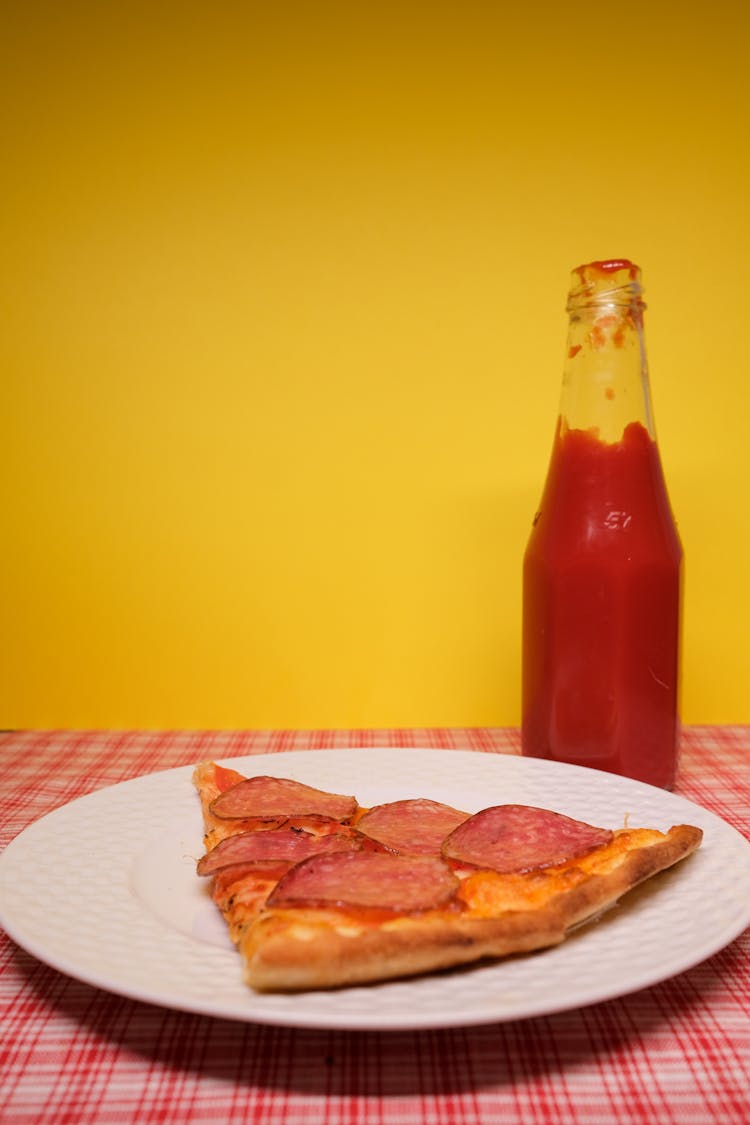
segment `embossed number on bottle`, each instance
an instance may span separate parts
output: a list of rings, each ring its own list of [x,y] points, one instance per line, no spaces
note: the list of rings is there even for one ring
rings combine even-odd
[[[604,520],[604,526],[609,530],[617,531],[618,530],[624,530],[628,528],[632,521],[632,514],[625,511],[613,510],[608,513]]]

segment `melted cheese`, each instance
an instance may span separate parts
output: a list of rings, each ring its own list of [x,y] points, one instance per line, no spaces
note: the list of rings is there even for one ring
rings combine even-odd
[[[553,867],[521,874],[500,874],[490,871],[478,871],[468,875],[462,882],[457,894],[473,916],[488,918],[497,917],[504,912],[540,908],[555,895],[571,890],[591,875],[604,874],[613,870],[635,849],[646,846],[664,838],[662,833],[654,830],[640,829],[619,831],[609,844],[586,855]]]

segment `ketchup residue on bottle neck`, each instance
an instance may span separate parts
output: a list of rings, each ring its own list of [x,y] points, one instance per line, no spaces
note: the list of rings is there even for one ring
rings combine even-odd
[[[595,261],[576,267],[573,272],[578,274],[583,282],[587,277],[602,274],[606,275],[623,270],[627,271],[630,280],[636,280],[639,275],[639,267],[628,259],[610,259]]]

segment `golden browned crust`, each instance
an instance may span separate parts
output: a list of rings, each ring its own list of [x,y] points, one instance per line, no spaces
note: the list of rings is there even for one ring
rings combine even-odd
[[[216,767],[214,761],[206,761],[198,764],[193,771],[192,780],[200,798],[204,827],[204,843],[207,852],[219,842],[221,823],[210,811],[211,802],[219,795],[220,790],[215,778],[215,771]]]
[[[474,919],[460,914],[418,917],[403,917],[378,925],[341,924],[339,919],[297,911],[293,917],[267,911],[251,926],[240,941],[246,982],[258,991],[300,991],[387,980],[453,967],[487,957],[534,950],[560,942],[565,934],[555,918],[536,912],[521,914],[511,912],[498,920]]]
[[[570,928],[601,913],[636,885],[683,859],[700,845],[702,834],[696,827],[681,825],[664,834],[649,833],[649,843],[624,850],[602,870],[584,874],[578,883],[555,894],[554,880],[550,880],[551,895],[545,902],[527,909],[505,909],[499,900],[495,917],[478,916],[469,909],[464,912],[433,912],[420,916],[395,918],[378,924],[347,917],[336,911],[312,910],[264,910],[239,939],[247,983],[258,991],[291,991],[326,988],[403,977],[477,961],[540,949],[562,942]]]

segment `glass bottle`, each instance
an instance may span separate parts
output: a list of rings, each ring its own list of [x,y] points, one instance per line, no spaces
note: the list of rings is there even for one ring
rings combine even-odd
[[[574,270],[567,308],[570,318],[559,415],[547,477],[524,557],[523,610],[522,754],[593,767],[671,789],[677,766],[682,550],[669,503],[654,429],[643,330],[643,303],[639,268],[625,259],[589,263]]]

